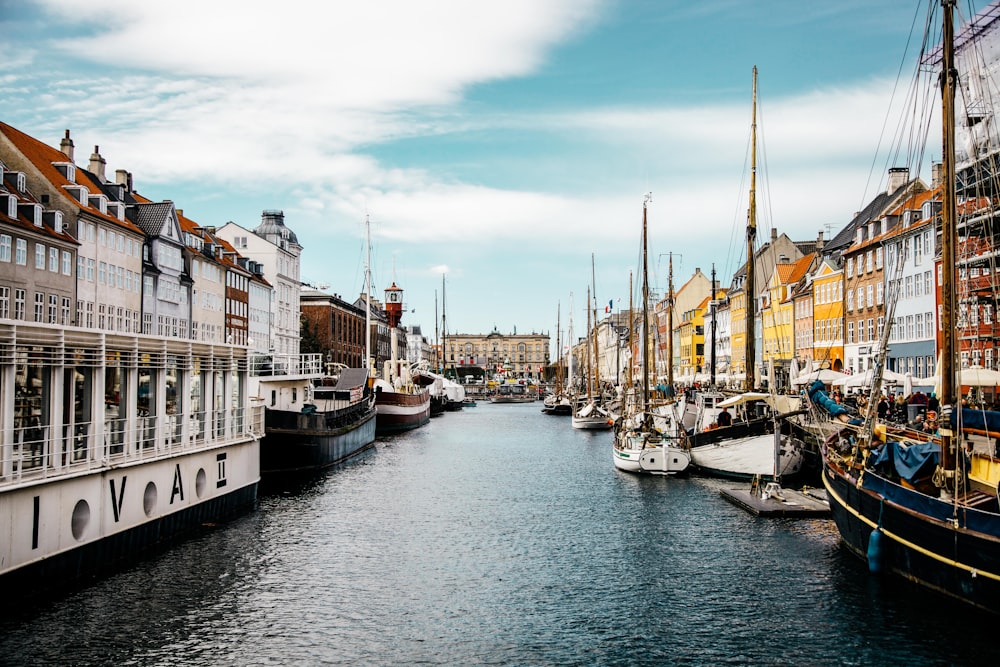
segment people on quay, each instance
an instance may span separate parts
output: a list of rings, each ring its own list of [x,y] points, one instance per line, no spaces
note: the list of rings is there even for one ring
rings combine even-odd
[[[877,416],[880,421],[884,421],[888,416],[890,409],[890,405],[886,396],[883,393],[879,398],[877,406]]]
[[[732,415],[728,412],[728,408],[723,407],[721,412],[717,415],[716,422],[717,426],[722,427],[726,427],[732,425]]]

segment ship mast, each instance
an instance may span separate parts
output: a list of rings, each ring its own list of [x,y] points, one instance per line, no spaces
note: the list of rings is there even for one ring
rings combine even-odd
[[[671,396],[673,396],[674,377],[673,370],[673,318],[674,304],[672,256],[673,253],[668,253],[668,288],[667,311],[667,386]]]
[[[940,352],[942,367],[939,371],[941,386],[940,402],[942,407],[940,467],[949,477],[954,475],[956,454],[953,450],[953,435],[950,429],[950,413],[957,405],[955,393],[955,307],[956,221],[957,215],[956,196],[955,139],[954,101],[957,74],[954,63],[954,22],[953,15],[955,0],[940,0],[943,11],[942,66],[942,120],[943,126],[942,149],[942,288],[941,327],[942,335]],[[947,487],[942,487],[942,493],[947,494]]]
[[[593,368],[594,380],[594,396],[596,402],[596,396],[601,393],[599,373],[599,357],[598,334],[598,320],[596,302],[596,284],[594,262],[594,256],[592,252],[592,267],[593,303],[594,321],[593,332],[594,364]]]
[[[369,381],[374,377],[374,364],[371,355],[371,307],[370,303],[371,293],[371,254],[370,221],[369,216],[366,215],[365,225],[366,233],[365,286],[365,307],[366,313],[365,324],[365,366],[368,373]]]
[[[754,65],[753,72],[753,96],[751,138],[751,168],[747,233],[747,271],[745,295],[746,299],[746,330],[745,334],[746,346],[745,391],[752,391],[754,387],[755,359],[755,330],[756,308],[755,269],[756,209],[756,112],[757,90],[757,69]]]
[[[644,421],[648,419],[647,403],[649,394],[649,328],[648,309],[649,297],[648,274],[647,225],[647,211],[648,203],[651,199],[651,194],[647,193],[644,198],[643,207],[642,256],[643,267],[642,288],[642,339],[643,351],[642,396],[641,404]]]

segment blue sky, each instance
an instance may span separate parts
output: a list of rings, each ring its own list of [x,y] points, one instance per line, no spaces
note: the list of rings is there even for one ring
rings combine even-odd
[[[139,192],[154,200],[169,199],[202,225],[257,225],[263,209],[280,209],[303,245],[302,279],[353,299],[362,290],[364,219],[372,219],[374,284],[378,294],[394,280],[405,290],[406,324],[418,324],[432,337],[443,272],[447,275],[447,323],[451,333],[550,331],[554,339],[558,306],[566,329],[572,292],[576,335],[582,333],[594,255],[597,304],[628,304],[629,273],[638,271],[643,194],[653,192],[649,216],[654,288],[666,289],[666,253],[674,253],[674,283],[679,286],[698,268],[707,274],[713,263],[724,286],[743,259],[752,68],[759,67],[760,224],[801,241],[835,233],[883,186],[890,162],[878,153],[898,74],[907,82],[914,67],[913,23],[922,25],[926,3],[895,0],[788,1],[506,0],[500,4],[451,0],[406,1],[160,2],[0,0],[0,119],[53,146],[71,128],[80,165],[98,144],[111,172],[129,169]],[[920,170],[929,179],[931,155]]]

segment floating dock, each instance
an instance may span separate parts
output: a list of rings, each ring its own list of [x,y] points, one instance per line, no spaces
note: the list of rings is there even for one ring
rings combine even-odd
[[[777,485],[767,484],[763,490],[749,488],[743,489],[721,489],[720,494],[730,502],[758,516],[766,516],[796,518],[821,518],[830,516],[830,506],[823,489],[804,489],[800,491],[789,489],[784,489]]]

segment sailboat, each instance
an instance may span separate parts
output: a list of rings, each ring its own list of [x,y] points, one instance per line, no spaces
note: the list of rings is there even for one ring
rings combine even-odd
[[[641,345],[642,376],[639,394],[633,386],[625,396],[624,413],[614,424],[612,456],[616,468],[628,472],[668,475],[682,473],[688,468],[691,462],[690,455],[683,443],[684,434],[675,415],[659,409],[654,417],[654,407],[650,398],[650,366],[651,348],[649,338],[649,300],[647,234],[647,211],[650,195],[646,194],[643,204],[642,244],[642,326]],[[661,407],[672,408],[672,403]]]
[[[573,404],[565,392],[562,361],[562,351],[560,320],[560,311],[557,307],[557,358],[555,383],[553,392],[544,398],[542,413],[558,416],[571,416],[573,411]]]
[[[925,57],[922,62],[941,66],[942,102],[942,177],[939,330],[941,427],[937,436],[921,441],[897,436],[876,422],[872,408],[861,424],[853,423],[824,443],[822,477],[837,528],[848,551],[867,561],[870,571],[890,573],[975,606],[1000,613],[1000,509],[997,498],[1000,463],[993,455],[992,447],[968,446],[970,436],[986,436],[988,445],[1000,434],[1000,413],[987,410],[958,409],[961,390],[956,329],[962,324],[957,306],[958,197],[963,197],[962,208],[974,212],[981,219],[996,219],[996,204],[976,202],[975,188],[981,186],[985,161],[995,159],[995,146],[988,157],[971,156],[962,171],[963,192],[957,189],[955,93],[959,75],[956,62],[956,43],[961,43],[963,52],[978,60],[984,53],[996,54],[996,27],[1000,18],[1000,3],[995,3],[978,15],[960,39],[956,40],[953,14],[954,0],[943,0],[941,49]],[[822,392],[815,392],[819,404],[831,407],[830,415],[836,418],[837,404],[826,404]],[[971,227],[965,227],[964,246],[975,245]]]
[[[588,321],[587,328],[588,332],[587,351],[587,397],[578,403],[572,415],[572,427],[577,429],[596,430],[606,430],[611,428],[614,420],[611,414],[601,402],[597,358],[597,341],[596,322],[592,332],[590,324],[590,309],[591,295],[590,290],[588,286]],[[592,334],[594,339],[594,348],[593,361],[591,357],[589,335]]]
[[[746,298],[746,383],[744,392],[729,398],[713,388],[698,394],[693,405],[696,415],[689,439],[692,462],[698,471],[713,476],[744,480],[794,476],[802,469],[805,444],[790,434],[781,434],[777,457],[778,465],[775,471],[775,428],[790,429],[788,425],[772,417],[775,410],[779,410],[778,397],[772,393],[754,392],[756,293],[755,283],[756,197],[756,132],[757,68],[753,67],[753,110],[751,132],[751,164],[747,232],[747,253],[745,290]],[[728,412],[732,407],[735,417]]]

